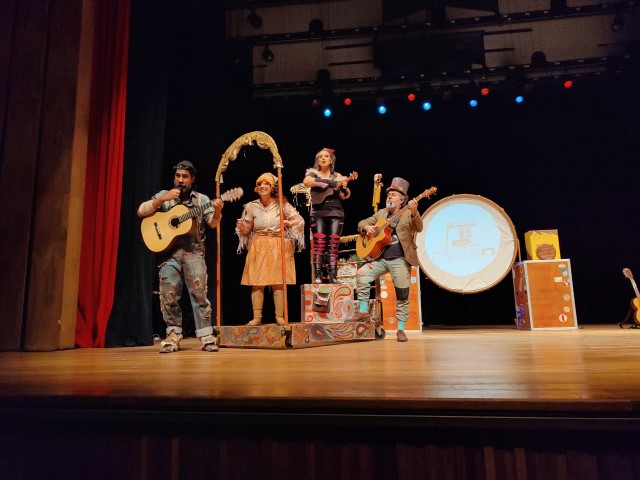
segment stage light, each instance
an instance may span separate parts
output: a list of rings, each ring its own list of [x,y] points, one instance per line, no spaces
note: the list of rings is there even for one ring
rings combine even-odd
[[[323,110],[323,114],[326,118],[331,117],[332,113],[332,110],[328,107]]]
[[[319,103],[319,99],[315,98],[313,98],[312,101],[312,106],[314,107],[318,107],[320,102]]]
[[[525,98],[521,95],[517,95],[515,98],[515,102],[519,104],[523,103],[524,99]]]
[[[411,102],[412,102],[416,99],[416,95],[413,93],[409,93],[407,96],[407,100]]]
[[[345,106],[350,106],[352,104],[352,100],[348,97],[344,99],[343,102]]]
[[[385,114],[387,111],[387,109],[385,105],[383,104],[379,105],[378,104],[377,110],[380,115]]]
[[[256,30],[262,27],[263,21],[261,17],[252,9],[249,14],[247,18],[249,24]]]
[[[314,35],[318,35],[324,33],[324,29],[322,20],[318,19],[312,19],[309,23],[309,30],[310,34]]]
[[[566,80],[563,84],[564,88],[567,89],[568,89],[572,88],[573,84],[574,83],[570,80]]]
[[[273,52],[270,50],[268,45],[265,45],[265,46],[261,55],[263,60],[266,62],[273,62],[275,57]]]
[[[479,102],[475,99],[471,99],[469,102],[469,106],[472,108],[473,108],[477,107],[478,103]]]
[[[619,32],[623,30],[624,28],[625,22],[624,17],[618,14],[614,18],[612,22],[610,27],[612,32]]]
[[[431,109],[432,108],[432,104],[430,102],[426,101],[422,103],[422,106],[423,110],[427,111]]]
[[[480,90],[481,95],[484,96],[488,95],[490,93],[490,89],[486,87],[485,87]]]

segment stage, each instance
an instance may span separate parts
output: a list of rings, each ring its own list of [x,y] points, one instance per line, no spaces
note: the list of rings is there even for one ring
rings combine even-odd
[[[590,325],[569,331],[519,331],[510,326],[435,328],[408,334],[409,343],[397,343],[393,331],[386,338],[302,349],[274,350],[222,347],[218,353],[201,352],[197,338],[183,340],[181,352],[159,355],[158,346],[28,353],[0,353],[0,392],[3,430],[1,448],[4,471],[41,474],[45,460],[56,462],[71,479],[80,457],[105,465],[105,471],[92,478],[183,478],[216,470],[225,478],[255,478],[255,466],[280,478],[355,478],[412,478],[419,471],[424,478],[640,478],[640,448],[636,445],[640,427],[640,329],[622,329],[615,325]],[[45,447],[49,453],[32,463],[33,450]],[[445,470],[453,467],[449,474],[426,474]],[[76,452],[64,460],[61,452]]]

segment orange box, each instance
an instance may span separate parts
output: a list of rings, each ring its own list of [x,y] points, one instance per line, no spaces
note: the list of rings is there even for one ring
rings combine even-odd
[[[395,289],[389,273],[388,273],[379,278],[380,301],[382,306],[383,328],[392,331],[397,330],[397,321],[395,305],[396,299]],[[422,331],[422,321],[420,295],[420,287],[419,268],[415,266],[411,270],[410,301],[409,314],[409,318],[405,325],[405,331]]]
[[[526,261],[515,264],[512,270],[512,274],[514,285],[514,296],[516,312],[516,329],[531,330],[561,330],[578,329],[570,262],[567,258],[558,260],[548,260]]]

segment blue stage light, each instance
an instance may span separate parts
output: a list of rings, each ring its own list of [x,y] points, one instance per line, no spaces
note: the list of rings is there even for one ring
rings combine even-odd
[[[329,117],[332,115],[332,110],[328,107],[323,110],[323,115],[328,118]]]
[[[427,111],[431,109],[432,108],[432,104],[429,102],[427,101],[422,104],[422,106],[423,110]]]
[[[387,111],[387,109],[385,105],[379,105],[377,108],[378,113],[381,114],[385,114]]]
[[[519,95],[515,97],[515,102],[521,104],[519,103],[523,103],[524,99],[525,98],[521,95]]]
[[[470,100],[469,103],[470,107],[474,108],[478,105],[478,101],[474,99]]]

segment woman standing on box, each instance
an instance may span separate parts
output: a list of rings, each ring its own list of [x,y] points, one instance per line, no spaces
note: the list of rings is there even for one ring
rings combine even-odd
[[[259,195],[259,199],[246,204],[241,217],[236,224],[236,233],[239,238],[238,253],[246,249],[247,253],[241,284],[251,286],[251,298],[254,318],[246,325],[256,326],[261,325],[265,286],[272,286],[274,302],[276,322],[281,325],[285,323],[284,316],[284,286],[282,282],[282,272],[280,222],[280,210],[278,195],[277,177],[270,173],[264,173],[258,177],[254,191]],[[293,206],[283,199],[285,240],[286,284],[296,284],[295,265],[293,255],[297,243],[298,252],[304,248],[304,220]]]
[[[348,199],[351,193],[347,186],[348,181],[357,177],[356,172],[349,177],[344,177],[335,171],[336,158],[333,149],[324,148],[316,154],[314,166],[306,170],[303,182],[305,186],[310,187],[311,206],[310,219],[310,225],[313,238],[313,253],[314,283],[322,283],[325,251],[328,247],[328,262],[327,275],[328,283],[336,283],[339,241],[343,229],[345,216],[342,204],[342,200]]]

